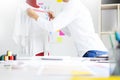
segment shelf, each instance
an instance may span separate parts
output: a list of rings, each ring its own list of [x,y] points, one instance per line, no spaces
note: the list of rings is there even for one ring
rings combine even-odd
[[[100,36],[106,47],[106,48],[110,49],[111,48],[111,44],[110,40],[113,40],[112,43],[113,41],[112,45],[113,43],[116,47],[115,33],[116,29],[119,30],[120,28],[120,3],[116,4],[101,4],[101,8],[100,15],[101,13],[100,18],[100,33],[99,31],[100,35]]]
[[[101,11],[104,10],[109,10],[116,9],[117,11],[118,12],[114,15],[117,15],[116,19],[117,21],[116,25],[117,23],[117,29],[119,27],[120,23],[119,24],[120,18],[119,20],[120,12],[120,3],[118,4],[101,4]],[[112,31],[101,31],[100,34],[101,35],[105,35],[114,34],[114,30],[110,30]],[[101,17],[101,28],[102,30],[102,16]],[[115,29],[116,29],[116,27],[112,27]],[[113,17],[112,14],[111,16]],[[102,13],[100,14],[102,15]]]
[[[119,5],[120,7],[120,4],[102,4],[101,7],[102,10],[113,9],[117,9],[118,7]]]
[[[114,32],[100,32],[101,36],[102,35],[114,34]]]

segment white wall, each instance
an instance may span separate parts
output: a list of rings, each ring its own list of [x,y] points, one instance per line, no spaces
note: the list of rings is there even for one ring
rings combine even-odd
[[[12,35],[14,26],[15,16],[17,7],[19,4],[19,0],[0,0],[0,54],[6,53],[7,50],[11,50],[15,52],[18,51],[17,44],[16,46],[12,39]]]
[[[98,34],[99,28],[99,24],[100,16],[99,18],[100,14],[100,11],[101,7],[100,9],[101,1],[102,0],[81,0],[88,8],[90,10],[93,20],[95,29]]]
[[[13,40],[12,37],[14,26],[15,18],[16,10],[18,6],[20,3],[21,2],[18,2],[22,0],[0,0],[0,11],[1,9],[0,14],[0,54],[4,54],[3,53],[5,54],[7,50],[10,50],[14,53],[18,53],[20,52],[19,48],[20,47],[16,45]],[[75,56],[76,50],[74,46],[72,45],[74,45],[71,40],[67,38],[67,40],[66,38],[62,44],[54,44],[50,46],[52,46],[51,49],[51,53],[54,55],[62,55],[60,56],[66,55],[66,56],[68,55]],[[98,22],[99,16],[98,18],[100,6],[100,0],[81,0],[84,4],[85,2],[86,7],[87,5],[88,7],[90,10],[90,11],[92,14],[93,19],[96,31],[97,33],[98,31]],[[64,5],[64,4],[61,5],[55,2],[52,1],[54,0],[41,0],[43,1],[47,1],[51,2],[49,1],[53,2],[49,4],[53,5],[52,6],[51,10],[52,9],[57,10],[56,14],[60,12],[58,11],[61,10],[61,7],[58,7]]]

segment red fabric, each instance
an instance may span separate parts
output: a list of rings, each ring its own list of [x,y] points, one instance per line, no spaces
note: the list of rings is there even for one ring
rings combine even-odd
[[[44,52],[42,52],[35,55],[36,56],[44,56]]]
[[[26,0],[26,4],[27,3],[31,6],[37,8],[41,7],[37,5],[36,0]]]

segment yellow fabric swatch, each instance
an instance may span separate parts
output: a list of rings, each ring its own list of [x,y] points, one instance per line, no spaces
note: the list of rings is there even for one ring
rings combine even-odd
[[[80,76],[74,76],[70,79],[73,80],[120,80],[120,76],[116,76],[104,77],[92,77]]]
[[[62,37],[57,37],[57,42],[61,43],[63,41]]]
[[[57,0],[58,3],[59,1],[59,3],[63,1],[61,0]]]
[[[86,71],[72,71],[72,74],[75,75],[92,75],[90,72]]]

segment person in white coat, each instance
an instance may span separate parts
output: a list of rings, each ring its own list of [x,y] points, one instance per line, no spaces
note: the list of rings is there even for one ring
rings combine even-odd
[[[70,34],[73,39],[78,52],[78,56],[83,57],[98,57],[103,55],[107,55],[108,51],[99,37],[95,32],[93,24],[91,15],[88,9],[84,6],[80,0],[64,0],[62,1],[66,3],[66,4],[62,12],[57,15],[53,20],[49,21],[46,20],[40,16],[35,13],[32,9],[28,8],[27,10],[28,16],[32,18],[40,25],[43,25],[40,27],[48,31],[52,31],[53,32],[58,30],[61,29],[67,28],[69,30]],[[53,14],[49,13],[50,16],[53,16],[51,15]]]
[[[38,5],[36,0],[22,0],[17,11],[16,18],[15,27],[13,36],[14,40],[18,46],[19,45],[21,48],[21,52],[19,53],[23,56],[34,56],[38,54],[39,57],[39,55],[42,56],[46,55],[44,54],[46,47],[48,39],[47,40],[48,36],[48,32],[45,30],[39,27],[36,26],[38,26],[36,22],[37,21],[35,21],[31,19],[29,19],[31,18],[27,16],[26,9],[29,8],[33,9],[37,14],[38,15],[47,20],[48,20],[47,17],[47,13],[43,11],[45,10],[41,8],[40,5]]]

